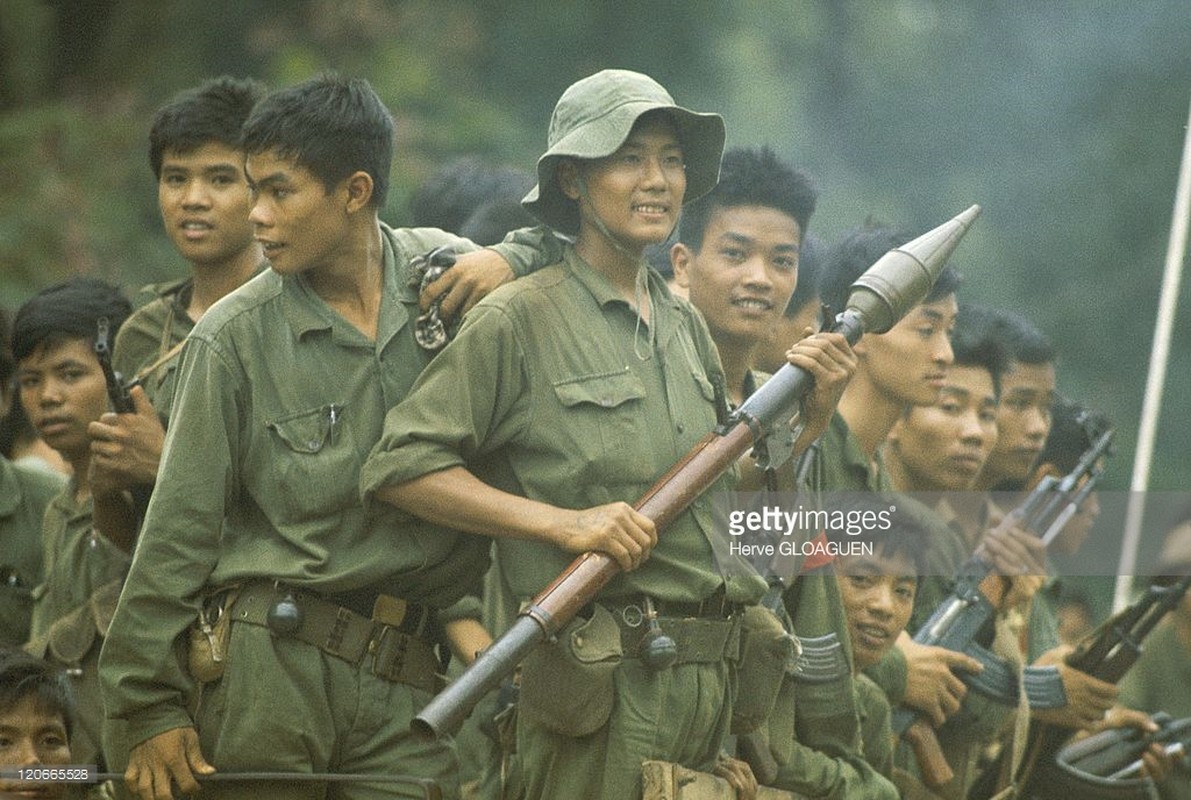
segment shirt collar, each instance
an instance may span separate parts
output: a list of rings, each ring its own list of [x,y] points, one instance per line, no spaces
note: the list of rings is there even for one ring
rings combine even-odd
[[[291,276],[281,276],[284,312],[289,325],[299,339],[311,332],[329,330],[333,332],[348,326],[313,290],[302,274]],[[403,310],[392,321],[392,331],[387,324],[387,306],[407,300],[411,291],[415,303],[416,291],[398,282],[396,271],[396,259],[392,243],[382,227],[382,294],[381,315],[378,327],[378,340],[385,340],[404,324],[408,317]],[[356,338],[360,334],[354,328],[342,331],[344,335]]]

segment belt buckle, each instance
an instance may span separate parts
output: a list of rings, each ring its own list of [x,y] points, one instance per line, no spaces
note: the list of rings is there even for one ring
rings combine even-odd
[[[372,670],[375,675],[390,681],[395,681],[400,677],[408,646],[408,635],[401,632],[392,626],[380,624],[374,634],[369,648],[372,652],[373,661]]]
[[[374,601],[371,619],[381,624],[394,628],[400,627],[405,620],[411,606],[405,599],[383,594],[378,594]]]

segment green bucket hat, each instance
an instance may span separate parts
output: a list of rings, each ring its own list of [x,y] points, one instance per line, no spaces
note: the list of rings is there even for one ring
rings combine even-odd
[[[544,223],[565,234],[576,235],[579,228],[578,204],[564,194],[556,178],[557,165],[562,158],[597,159],[611,155],[625,142],[638,118],[646,112],[665,109],[674,123],[684,151],[687,182],[684,204],[710,191],[717,183],[725,136],[724,122],[718,114],[694,112],[676,105],[670,94],[652,78],[633,71],[608,69],[575,82],[561,95],[552,115],[548,135],[548,149],[537,162],[538,183],[522,200],[523,207]]]

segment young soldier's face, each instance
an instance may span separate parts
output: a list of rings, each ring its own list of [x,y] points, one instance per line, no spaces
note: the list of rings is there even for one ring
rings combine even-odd
[[[249,213],[252,206],[251,194],[244,176],[242,152],[222,143],[211,142],[185,153],[166,151],[163,156],[158,188],[159,205],[166,233],[183,257],[197,266],[219,266],[237,258],[247,249],[255,247]]]
[[[21,402],[32,423],[46,442],[70,461],[89,451],[91,441],[86,428],[108,410],[109,404],[104,374],[90,342],[85,339],[73,339],[60,342],[44,342],[19,363],[17,375]]]
[[[908,482],[906,489],[913,491],[955,491],[971,489],[997,438],[996,416],[997,403],[992,376],[984,367],[952,365],[934,406],[913,406],[897,422],[889,434],[887,448],[888,457],[898,463]]]
[[[686,180],[683,151],[672,123],[664,117],[643,117],[616,152],[605,158],[584,162],[579,169],[587,188],[587,198],[583,198],[573,186],[564,188],[580,202],[581,228],[593,225],[592,216],[596,216],[619,242],[634,252],[641,251],[648,245],[664,242],[677,223],[686,188]]]
[[[846,556],[837,575],[840,593],[847,620],[856,670],[862,670],[878,663],[894,644],[910,620],[917,586],[915,565],[907,554],[888,556],[880,552],[882,545],[876,544],[874,555]]]
[[[1056,386],[1054,364],[1024,364],[1016,361],[1002,376],[1002,390],[997,419],[998,431],[997,441],[987,461],[980,480],[981,485],[993,487],[1005,481],[1024,482],[1029,476],[1032,468],[1045,443],[1051,424],[1051,408]]]
[[[720,208],[713,212],[705,228],[702,246],[697,253],[679,242],[672,250],[671,259],[676,280],[687,289],[689,299],[702,313],[715,340],[754,344],[763,342],[780,318],[797,282],[801,232],[797,222],[788,214],[771,207],[749,205]],[[793,338],[784,345],[791,347],[797,339]]]
[[[345,181],[329,191],[314,174],[291,159],[282,157],[275,151],[247,155],[245,170],[255,195],[249,219],[272,269],[282,275],[292,275],[314,270],[333,270],[337,259],[343,257],[349,223],[348,194]]]
[[[943,298],[916,306],[885,334],[864,336],[854,348],[859,359],[860,369],[865,370],[869,381],[876,390],[891,401],[903,405],[933,405],[937,400],[953,358],[950,341],[958,309],[955,295],[949,295]]]
[[[0,763],[8,767],[25,767],[67,765],[72,761],[64,723],[60,715],[50,713],[39,707],[35,695],[30,694],[20,699],[11,707],[0,712]],[[0,780],[0,796],[7,797],[34,798],[41,800],[64,797],[67,784],[62,782],[35,783],[12,780]]]

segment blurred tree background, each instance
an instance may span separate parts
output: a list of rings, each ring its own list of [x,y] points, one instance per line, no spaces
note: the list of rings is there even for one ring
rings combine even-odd
[[[767,143],[815,177],[823,195],[811,229],[829,241],[870,215],[918,233],[978,202],[984,213],[956,255],[966,283],[960,299],[1019,309],[1052,335],[1061,349],[1060,389],[1108,412],[1120,424],[1119,452],[1106,485],[1127,488],[1191,90],[1191,7],[1183,0],[1024,2],[1020,0],[851,0],[586,2],[415,0],[1,0],[0,19],[0,303],[12,307],[68,273],[95,273],[131,289],[185,271],[161,231],[146,153],[146,128],[153,110],[177,91],[216,74],[252,75],[280,88],[327,68],[368,78],[393,110],[400,134],[387,221],[402,225],[410,192],[445,160],[465,153],[530,169],[542,149],[552,104],[571,81],[608,65],[643,70],[664,83],[683,105],[724,114],[731,146]],[[1191,488],[1191,310],[1185,281],[1152,486],[1170,490]]]

